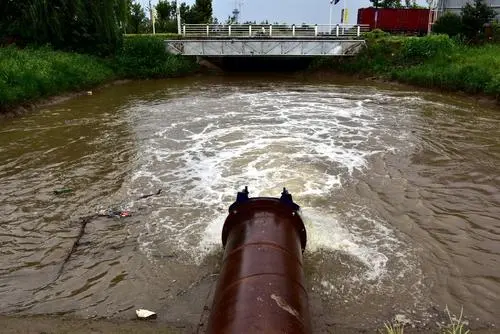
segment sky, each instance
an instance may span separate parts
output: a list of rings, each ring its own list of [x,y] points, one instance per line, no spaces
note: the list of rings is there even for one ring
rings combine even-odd
[[[255,21],[259,22],[265,20],[272,22],[276,22],[292,24],[310,23],[325,24],[329,24],[330,4],[330,0],[243,0],[241,7],[240,22],[249,21]],[[339,4],[333,5],[332,12],[332,23],[339,23],[341,16],[341,10],[344,6],[344,1],[346,1],[349,14],[349,23],[356,23],[357,17],[357,9],[361,7],[367,7],[371,4],[368,0],[340,0]],[[225,20],[232,11],[235,6],[235,0],[213,0],[214,15],[220,19]]]
[[[266,20],[270,22],[275,22],[293,24],[309,23],[320,24],[329,24],[330,4],[330,0],[225,0],[213,0],[213,4],[214,16],[221,21],[225,21],[232,12],[235,7],[237,1],[241,3],[241,7],[240,22],[251,21],[255,21],[260,22]],[[348,23],[353,24],[357,23],[357,9],[363,7],[368,7],[372,4],[367,0],[342,0],[337,4],[332,7],[332,23],[340,23],[341,11],[346,1],[349,15]],[[193,4],[196,0],[181,0],[189,4]],[[143,5],[147,5],[148,0],[140,0]],[[154,6],[159,0],[151,0]]]

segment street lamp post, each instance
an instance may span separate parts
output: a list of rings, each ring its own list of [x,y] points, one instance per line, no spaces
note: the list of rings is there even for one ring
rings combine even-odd
[[[334,0],[330,0],[330,11],[329,15],[330,13],[329,20],[329,32],[331,35],[332,29],[332,18],[333,4]]]
[[[181,28],[181,20],[180,5],[180,1],[178,0],[176,2],[176,10],[177,22],[178,34],[180,35],[182,33]]]
[[[432,30],[432,24],[434,23],[435,17],[433,11],[435,11],[437,5],[434,4],[434,0],[427,0],[427,2],[429,6],[428,26],[427,36],[428,35],[430,35]]]
[[[152,8],[151,0],[149,0],[149,7],[150,15],[150,19],[152,26],[152,33],[155,34],[155,11],[153,7]]]

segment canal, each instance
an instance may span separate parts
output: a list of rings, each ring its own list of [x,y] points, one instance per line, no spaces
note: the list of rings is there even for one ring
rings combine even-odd
[[[244,76],[240,75],[132,82],[108,87],[18,117],[0,119],[0,310],[5,314],[70,314],[80,317],[104,317],[130,319],[138,307],[158,311],[160,321],[182,324],[188,333],[204,320],[220,264],[221,249],[220,234],[226,210],[238,191],[248,184],[252,196],[277,196],[285,185],[301,206],[308,233],[305,267],[315,333],[334,328],[374,329],[399,314],[418,327],[433,326],[442,320],[446,305],[454,315],[462,311],[472,327],[500,326],[500,114],[498,108],[477,105],[463,98],[341,78],[324,81],[312,81],[284,75]],[[130,212],[132,217],[110,218],[95,215],[110,209]],[[69,189],[67,193],[55,194],[57,189]]]

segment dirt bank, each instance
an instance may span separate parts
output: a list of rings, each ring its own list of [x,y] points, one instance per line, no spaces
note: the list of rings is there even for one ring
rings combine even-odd
[[[45,316],[22,317],[12,316],[0,316],[0,322],[1,332],[5,334],[82,334],[90,333],[95,334],[130,334],[134,333],[149,334],[197,333],[197,329],[188,324],[177,323],[175,324],[166,324],[159,321],[119,320],[109,320],[105,319],[95,320],[78,319],[69,317]],[[375,333],[376,329],[373,330],[345,328],[331,324],[319,332],[322,333],[353,334],[364,333]],[[415,329],[407,328],[404,333],[434,334],[439,332],[435,330],[423,329]],[[474,334],[493,334],[500,333],[500,329],[483,329],[473,331]]]
[[[155,321],[123,320],[93,320],[79,319],[67,317],[47,316],[20,317],[0,316],[0,322],[1,332],[7,334],[21,333],[26,334],[61,334],[66,333],[79,334],[88,333],[97,334],[104,333],[108,334],[141,333],[147,334],[152,333],[160,333],[164,334],[179,333],[192,333],[196,331],[188,325],[180,323],[176,324],[167,324]]]

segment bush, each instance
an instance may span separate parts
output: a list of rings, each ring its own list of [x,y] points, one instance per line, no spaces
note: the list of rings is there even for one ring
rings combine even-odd
[[[195,59],[166,53],[164,42],[164,38],[145,35],[143,36],[138,35],[133,37],[125,39],[122,47],[118,52],[114,64],[115,68],[120,75],[131,78],[156,78],[172,76],[183,74],[192,71],[197,68]]]
[[[486,92],[494,96],[500,101],[500,73],[494,77],[486,87]]]
[[[153,78],[174,76],[191,72],[198,67],[193,59],[166,54],[162,39],[149,37],[136,37],[138,38],[127,39],[117,58],[102,59],[97,57],[69,52],[55,51],[47,47],[18,49],[14,46],[0,48],[0,111],[14,105],[32,100],[73,90],[83,90],[118,77],[141,78]]]
[[[463,29],[461,17],[458,15],[450,12],[446,12],[445,14],[438,18],[438,20],[434,23],[432,27],[432,31],[437,34],[445,34],[451,37],[455,36],[459,34],[463,33]]]
[[[445,53],[451,51],[454,46],[454,42],[446,35],[433,35],[425,37],[412,37],[408,38],[404,41],[401,56],[406,63],[417,63],[433,57],[440,52]]]
[[[464,91],[470,93],[485,93],[495,97],[500,101],[500,44],[487,44],[480,46],[458,45],[446,35],[434,35],[429,37],[417,38],[413,37],[399,38],[391,37],[370,41],[367,48],[354,57],[329,60],[325,58],[317,65],[349,73],[359,73],[370,76],[374,75],[424,87],[437,88],[452,91]]]
[[[373,40],[383,38],[390,36],[390,34],[380,29],[374,29],[374,30],[367,32],[363,34],[363,37],[368,40]]]
[[[476,40],[482,35],[483,29],[483,25],[489,22],[496,16],[496,12],[487,4],[481,0],[474,0],[474,4],[467,3],[462,9],[462,17],[463,33],[471,40]]]
[[[466,92],[473,93],[477,93],[485,91],[486,87],[492,79],[492,73],[486,68],[482,67],[479,65],[474,64],[464,66],[460,69],[458,74],[458,78],[460,78],[461,87],[460,88]]]
[[[492,23],[493,37],[493,41],[497,43],[500,43],[500,22],[494,22]]]
[[[0,49],[0,109],[7,107],[14,104],[71,90],[84,89],[105,81],[114,76],[113,71],[106,65],[104,61],[96,57],[66,52],[54,51],[49,48],[28,48],[21,50],[12,46]]]

